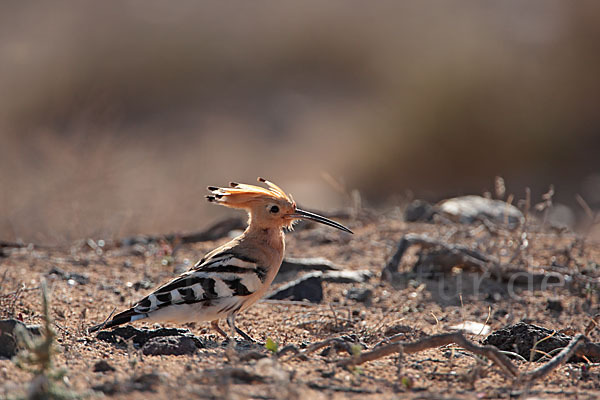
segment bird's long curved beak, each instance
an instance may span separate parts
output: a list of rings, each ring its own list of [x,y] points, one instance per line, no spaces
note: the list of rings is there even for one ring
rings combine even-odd
[[[354,233],[351,230],[344,226],[336,222],[314,213],[313,213],[296,208],[295,213],[286,216],[292,219],[305,219],[321,223],[341,230],[352,234]]]

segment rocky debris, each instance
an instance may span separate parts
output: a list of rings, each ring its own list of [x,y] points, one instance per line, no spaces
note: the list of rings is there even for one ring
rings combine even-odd
[[[330,341],[329,345],[325,346],[319,355],[325,357],[332,355],[334,353],[346,352],[349,356],[355,354],[355,349],[354,351],[353,346],[358,346],[361,350],[365,350],[369,347],[364,343],[362,342],[358,336],[354,334],[340,336]]]
[[[346,298],[362,303],[370,303],[373,293],[371,289],[365,288],[350,288],[346,293]]]
[[[567,346],[573,337],[556,331],[524,322],[520,322],[516,324],[508,326],[494,332],[484,339],[482,343],[486,345],[492,345],[501,350],[517,353],[527,360],[536,361],[540,360],[547,354],[556,355],[559,350]],[[591,362],[600,362],[600,346],[590,342],[585,350],[586,356]],[[572,357],[568,362],[580,362],[584,360],[579,357]]]
[[[292,257],[284,259],[280,268],[279,272],[274,281],[276,283],[288,281],[300,273],[310,271],[319,271],[323,272],[330,271],[339,271],[340,267],[336,266],[330,261],[324,258],[319,257],[311,258],[290,258]]]
[[[58,276],[70,283],[77,283],[83,285],[89,283],[89,278],[87,274],[71,273],[65,271],[57,267],[53,267],[48,273],[49,276],[53,274]]]
[[[334,271],[325,273],[321,273],[321,277],[323,281],[333,283],[363,283],[369,281],[373,274],[371,271],[367,270],[347,270],[343,271]]]
[[[143,345],[142,349],[143,355],[179,355],[192,354],[196,351],[198,347],[195,340],[191,337],[187,336],[160,336],[158,337],[154,337],[150,339]]]
[[[131,340],[135,348],[142,348],[145,354],[190,354],[191,342],[197,348],[204,348],[204,345],[200,339],[192,334],[186,329],[175,328],[143,329],[138,329],[130,325],[123,327],[118,327],[109,331],[101,331],[95,336],[100,340],[123,347],[126,347],[128,341]],[[150,339],[168,337],[163,341],[152,341]]]
[[[303,275],[303,276],[280,287],[270,294],[266,299],[299,301],[306,300],[315,303],[320,303],[323,298],[322,282],[339,283],[363,283],[369,280],[373,275],[370,271],[366,270],[351,271],[346,269],[345,271],[333,271],[325,272],[317,271]]]
[[[146,290],[150,289],[155,286],[154,282],[144,279],[133,283],[132,288],[136,291],[142,290]]]
[[[457,222],[467,224],[475,222],[479,220],[488,220],[498,224],[508,223],[508,227],[516,227],[524,221],[524,217],[520,210],[514,206],[503,201],[491,199],[475,195],[468,195],[444,200],[435,206],[438,211],[442,214]]]
[[[404,220],[407,222],[433,222],[433,216],[435,215],[436,211],[435,207],[429,203],[425,201],[421,200],[415,200],[406,207],[404,213]]]
[[[338,271],[340,268],[327,259],[321,257],[309,258],[296,258],[286,257],[283,261],[278,274],[274,281],[276,283],[288,281],[301,272],[312,271]]]
[[[122,394],[129,393],[133,391],[148,391],[155,392],[155,386],[161,382],[163,377],[159,374],[155,373],[142,374],[144,375],[135,376],[125,381],[120,381],[112,380],[99,385],[93,386],[92,389],[96,391],[100,391],[107,395],[111,396],[117,394]]]
[[[300,301],[307,300],[314,303],[320,303],[323,299],[323,295],[322,280],[319,271],[318,275],[311,273],[305,275],[280,287],[266,297],[267,299]]]
[[[502,225],[506,224],[511,228],[520,225],[524,220],[524,216],[518,208],[510,204],[500,200],[495,200],[476,195],[468,195],[444,200],[435,205],[422,200],[415,200],[407,206],[404,212],[404,220],[408,222],[424,222],[431,223],[435,222],[436,215],[440,215],[458,223],[467,224],[473,223],[477,221],[485,220]]]
[[[115,368],[106,361],[104,360],[100,360],[94,364],[93,371],[96,372],[111,372],[116,370]]]
[[[563,311],[564,309],[563,305],[559,299],[548,299],[546,308],[547,310],[559,313]]]
[[[41,335],[40,328],[38,325],[27,325],[22,322],[15,319],[7,319],[5,320],[0,320],[0,358],[10,358],[16,355],[20,349],[18,345],[16,330],[18,326],[24,327],[25,331],[33,335],[37,336]]]
[[[462,245],[446,243],[430,237],[426,235],[406,234],[402,238],[398,244],[396,251],[388,261],[383,269],[381,276],[382,280],[392,280],[394,274],[398,272],[398,267],[406,251],[412,246],[420,246],[421,249],[418,255],[418,259],[412,269],[416,272],[424,273],[427,266],[433,266],[438,271],[445,270],[449,273],[455,265],[460,265],[464,269],[481,272],[488,270],[488,265],[494,263],[498,264],[496,260],[482,253]]]

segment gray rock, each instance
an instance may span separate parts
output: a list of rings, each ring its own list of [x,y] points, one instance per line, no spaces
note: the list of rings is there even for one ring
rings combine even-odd
[[[366,270],[346,270],[344,271],[334,271],[323,273],[321,275],[323,281],[334,283],[360,283],[367,282],[373,275],[372,271]]]
[[[300,301],[305,300],[315,303],[320,303],[323,298],[322,282],[337,283],[362,283],[368,281],[373,275],[369,270],[360,270],[356,271],[348,270],[345,271],[333,271],[325,272],[317,271],[305,274],[305,275],[280,287],[270,294],[267,299]]]
[[[142,348],[143,355],[180,355],[193,354],[198,348],[193,338],[185,336],[163,336],[151,338],[147,341]]]
[[[348,298],[348,299],[363,303],[369,302],[371,300],[373,292],[369,289],[363,288],[352,288],[347,291],[346,297]]]
[[[340,270],[340,268],[327,259],[319,257],[311,258],[298,258],[286,257],[283,261],[279,271],[274,281],[276,283],[280,283],[288,281],[295,278],[300,272],[315,271],[335,271]]]
[[[201,340],[197,337],[193,335],[186,329],[173,328],[145,329],[138,329],[130,325],[118,327],[112,330],[100,331],[96,337],[100,340],[122,347],[126,347],[129,340],[131,340],[136,348],[142,348],[146,343],[155,338],[162,337],[184,337],[192,340],[197,348],[203,348],[204,346]]]
[[[307,300],[314,303],[320,303],[323,298],[323,293],[321,272],[307,274],[302,277],[282,286],[268,296],[267,299],[300,301]]]
[[[115,371],[115,368],[106,361],[104,360],[100,360],[94,364],[93,371],[96,372],[110,372]]]
[[[5,320],[0,320],[0,357],[10,358],[16,355],[20,349],[16,337],[16,333],[15,331],[17,326],[21,326],[32,335],[37,336],[41,335],[40,328],[38,325],[27,325],[22,322],[15,319],[7,319]]]
[[[524,221],[524,217],[518,208],[503,201],[490,199],[481,196],[473,195],[468,195],[444,200],[437,205],[438,211],[450,218],[462,223],[472,223],[481,219],[487,219],[495,223],[501,224],[507,221],[509,226],[517,226]]]
[[[558,312],[559,313],[563,311],[564,309],[560,299],[547,299],[547,304],[546,309],[550,311]]]
[[[435,207],[429,203],[425,201],[421,200],[415,200],[406,207],[404,214],[404,220],[407,222],[432,222],[435,211]]]
[[[53,267],[48,273],[48,275],[54,274],[58,276],[67,281],[71,280],[79,284],[84,285],[89,283],[89,278],[87,274],[82,274],[70,272],[67,272],[57,267]]]

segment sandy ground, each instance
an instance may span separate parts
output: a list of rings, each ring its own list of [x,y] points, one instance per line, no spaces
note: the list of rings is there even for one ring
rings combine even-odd
[[[86,333],[86,328],[105,319],[113,310],[126,308],[155,287],[190,266],[205,253],[228,239],[215,241],[180,246],[174,251],[168,243],[94,250],[83,241],[70,247],[47,249],[27,248],[11,250],[0,261],[0,318],[18,318],[28,324],[41,324],[40,279],[46,279],[51,290],[51,313],[56,325],[55,368],[66,368],[65,387],[83,395],[103,385],[105,394],[116,399],[193,398],[308,398],[313,399],[362,398],[506,398],[514,396],[556,398],[577,394],[581,398],[599,398],[599,365],[566,364],[528,388],[506,379],[490,361],[479,361],[471,354],[453,345],[404,356],[401,363],[392,355],[349,370],[336,367],[334,361],[348,356],[344,353],[316,351],[305,359],[271,356],[265,346],[238,341],[233,352],[206,323],[183,325],[202,340],[205,347],[188,356],[145,356],[139,349],[115,346]],[[394,285],[380,280],[380,273],[405,233],[422,233],[449,243],[459,243],[508,261],[521,243],[519,230],[495,232],[476,225],[405,223],[397,210],[344,221],[356,232],[352,236],[320,226],[309,226],[287,235],[287,255],[295,257],[325,257],[344,269],[373,271],[374,276],[368,283],[324,283],[324,301],[319,304],[262,301],[236,319],[239,326],[260,342],[270,338],[282,348],[291,344],[299,348],[334,336],[355,335],[368,349],[393,334],[402,333],[407,341],[451,330],[451,326],[470,321],[488,324],[492,331],[522,320],[553,329],[567,329],[580,334],[598,311],[598,266],[600,245],[577,240],[576,234],[549,229],[532,229],[527,236],[527,246],[512,263],[524,271],[542,273],[551,266],[563,268],[565,278],[571,273],[587,277],[587,284],[567,279],[544,290],[522,286],[507,289],[507,284],[484,281],[477,293],[465,286],[458,289],[453,285],[464,272],[457,268],[444,277],[443,291],[437,281],[409,273],[418,258],[413,250],[401,261]],[[25,394],[32,376],[7,359],[0,359],[0,398]],[[358,302],[347,298],[348,289],[372,289],[368,302]],[[49,273],[55,268],[89,278],[84,284]],[[93,372],[94,366],[100,359],[108,362],[115,371]],[[513,361],[523,371],[533,369],[537,363]],[[549,310],[548,299],[559,301],[563,311]],[[471,333],[466,336],[476,342],[485,336]],[[598,329],[588,336],[600,342]],[[135,327],[153,327],[137,322]],[[261,355],[257,361],[248,353]]]

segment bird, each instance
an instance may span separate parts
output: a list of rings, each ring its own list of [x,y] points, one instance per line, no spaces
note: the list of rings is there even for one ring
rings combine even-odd
[[[248,226],[242,234],[208,253],[189,270],[170,280],[126,310],[117,314],[111,319],[88,329],[89,333],[144,319],[155,322],[173,322],[177,323],[210,321],[211,327],[226,339],[230,336],[219,326],[219,321],[225,318],[233,337],[236,333],[248,341],[255,342],[251,337],[235,325],[236,316],[250,307],[265,295],[278,272],[284,257],[285,247],[285,230],[291,230],[298,220],[310,220],[330,226],[351,234],[351,230],[336,222],[314,213],[299,209],[291,194],[287,194],[274,183],[259,177],[258,182],[264,183],[266,187],[231,182],[229,188],[209,186],[210,195],[205,196],[209,202],[232,208],[245,210],[248,214]]]

